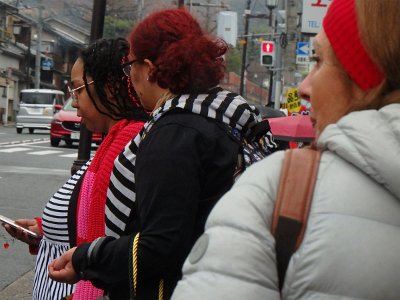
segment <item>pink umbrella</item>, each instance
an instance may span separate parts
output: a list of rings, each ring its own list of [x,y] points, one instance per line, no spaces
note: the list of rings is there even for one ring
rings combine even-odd
[[[269,118],[268,121],[270,125],[272,134],[277,140],[291,141],[300,142],[311,142],[315,137],[315,133],[309,115],[297,115],[295,116],[289,116],[273,118]]]

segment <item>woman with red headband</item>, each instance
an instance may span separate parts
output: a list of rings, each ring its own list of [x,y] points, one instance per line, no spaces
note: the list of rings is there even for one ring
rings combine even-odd
[[[172,300],[235,299],[399,299],[400,254],[400,27],[398,23],[399,0],[332,0],[323,24],[323,29],[316,37],[314,43],[316,64],[299,89],[301,96],[311,102],[313,123],[317,133],[316,145],[322,152],[313,196],[304,237],[300,246],[290,259],[281,292],[279,288],[274,237],[270,229],[284,153],[279,151],[250,167],[233,187],[217,204],[207,220],[205,233],[197,242],[183,267],[183,279],[177,284]]]

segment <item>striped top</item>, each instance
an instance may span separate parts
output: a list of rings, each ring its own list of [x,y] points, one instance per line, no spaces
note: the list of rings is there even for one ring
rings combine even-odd
[[[106,216],[106,234],[118,238],[124,231],[130,218],[132,218],[133,208],[136,198],[135,175],[136,154],[140,144],[152,127],[162,115],[173,109],[178,108],[215,120],[228,125],[237,130],[238,134],[244,137],[249,135],[252,128],[261,121],[261,117],[254,107],[249,106],[246,100],[239,95],[218,87],[212,89],[206,94],[180,95],[168,100],[160,107],[152,112],[152,119],[146,122],[140,133],[133,138],[131,142],[126,145],[124,150],[117,158],[114,163],[113,171],[111,175],[109,187],[107,193],[106,209],[113,207],[118,214]]]
[[[79,179],[87,169],[91,160],[84,165],[73,175],[69,179],[49,200],[44,209],[42,217],[42,223],[44,234],[43,238],[40,243],[38,254],[36,260],[35,273],[32,298],[34,300],[49,300],[60,299],[71,294],[74,290],[74,285],[57,282],[49,278],[47,268],[49,263],[60,256],[70,248],[70,238],[68,232],[68,209],[72,193]]]

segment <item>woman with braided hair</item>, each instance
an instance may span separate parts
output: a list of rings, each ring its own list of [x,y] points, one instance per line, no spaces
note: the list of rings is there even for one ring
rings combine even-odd
[[[101,39],[81,52],[71,71],[71,86],[69,90],[78,114],[89,130],[103,132],[106,136],[92,159],[72,176],[53,196],[45,206],[42,218],[16,220],[19,224],[41,235],[42,239],[33,239],[21,232],[6,226],[6,230],[15,237],[29,244],[31,253],[37,253],[33,293],[33,299],[48,300],[61,299],[73,293],[73,299],[96,299],[105,292],[94,287],[88,282],[82,281],[75,285],[56,282],[49,278],[47,268],[50,262],[61,255],[71,247],[92,241],[101,236],[108,235],[119,237],[125,230],[124,226],[116,227],[110,225],[109,219],[119,218],[122,224],[128,216],[114,214],[115,210],[113,206],[106,202],[106,195],[114,160],[124,147],[139,131],[147,118],[147,114],[138,101],[129,76],[125,75],[120,65],[127,62],[127,56],[129,52],[129,44],[122,38],[116,39]]]

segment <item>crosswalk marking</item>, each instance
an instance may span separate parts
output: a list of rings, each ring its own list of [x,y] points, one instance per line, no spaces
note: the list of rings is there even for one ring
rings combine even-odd
[[[71,154],[67,154],[59,155],[60,157],[73,158],[77,158],[77,153],[73,153]]]
[[[0,152],[9,153],[18,152],[25,151],[29,151],[34,149],[30,148],[16,147],[15,147],[12,148],[0,149]]]
[[[26,154],[31,155],[56,155],[60,157],[67,158],[71,158],[75,159],[77,158],[78,154],[77,152],[69,153],[64,152],[63,149],[55,150],[35,150],[34,148],[30,147],[31,148],[23,147],[11,147],[9,148],[0,148],[0,153],[11,153],[22,152],[26,151]],[[91,156],[95,155],[96,150],[92,151]]]
[[[26,175],[27,174],[39,175],[41,174],[46,175],[50,174],[54,176],[57,175],[64,176],[70,176],[70,170],[58,169],[39,168],[31,167],[10,166],[0,166],[0,173],[7,173],[22,174]]]
[[[26,154],[39,155],[46,155],[50,154],[63,153],[62,151],[52,150],[42,150],[44,151],[40,151],[30,152]]]

